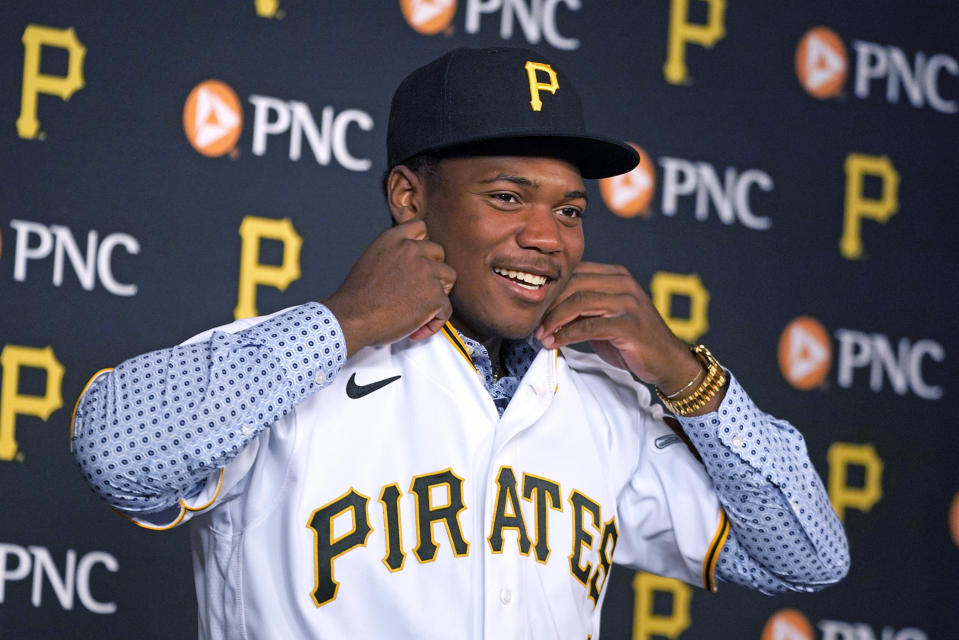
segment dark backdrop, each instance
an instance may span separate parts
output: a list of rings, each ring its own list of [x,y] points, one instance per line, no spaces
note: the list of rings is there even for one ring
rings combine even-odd
[[[379,188],[390,94],[404,74],[453,46],[534,46],[577,81],[593,129],[631,140],[648,154],[647,173],[630,180],[648,204],[633,218],[591,183],[586,258],[624,264],[659,297],[660,307],[685,339],[706,342],[764,408],[799,425],[849,533],[853,565],[847,581],[820,594],[768,598],[727,584],[716,595],[695,590],[688,605],[675,583],[655,584],[648,607],[627,569],[614,570],[605,613],[603,638],[647,638],[658,629],[687,638],[874,639],[954,638],[959,521],[955,401],[957,143],[959,139],[959,11],[954,3],[532,0],[433,0],[435,35],[419,33],[393,0],[342,2],[7,2],[0,10],[0,337],[0,637],[194,637],[195,611],[187,531],[148,533],[119,518],[87,490],[67,451],[71,407],[94,371],[232,320],[243,282],[267,281],[257,264],[284,265],[283,241],[268,236],[286,218],[302,241],[301,253],[287,256],[285,290],[264,283],[254,289],[259,314],[330,294],[364,247],[388,223]],[[184,108],[193,89],[210,78],[226,83],[236,95],[243,122],[231,124],[230,109],[205,121],[211,157],[192,146],[184,127]],[[242,264],[240,225],[268,229],[259,252]],[[317,161],[307,133],[331,142],[328,163]],[[664,72],[673,39],[686,75]],[[301,157],[291,160],[292,130],[301,131]],[[796,57],[801,38],[820,25],[836,36],[816,30]],[[862,248],[839,246],[844,232]]]

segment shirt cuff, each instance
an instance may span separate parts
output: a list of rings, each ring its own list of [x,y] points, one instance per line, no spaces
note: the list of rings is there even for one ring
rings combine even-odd
[[[759,409],[732,374],[728,374],[729,382],[725,397],[716,411],[699,416],[677,417],[680,423],[713,475],[728,476],[736,475],[738,466],[743,462],[757,471],[765,478],[779,484],[785,481],[776,463],[777,453],[786,448],[799,447],[798,453],[805,454],[804,442],[800,433],[790,423],[776,420]]]
[[[316,302],[310,302],[285,311],[238,334],[244,340],[270,345],[290,376],[290,385],[303,397],[311,392],[328,386],[345,363],[347,358],[346,343],[338,320],[326,306]]]

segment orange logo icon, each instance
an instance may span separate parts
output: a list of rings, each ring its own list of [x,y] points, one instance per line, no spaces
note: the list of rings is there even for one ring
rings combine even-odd
[[[762,633],[761,640],[814,640],[814,632],[810,623],[803,613],[794,609],[787,608],[777,611],[767,622]]]
[[[820,26],[809,30],[800,40],[795,53],[795,66],[798,80],[808,94],[818,99],[827,99],[839,95],[844,85],[848,70],[848,56],[845,46],[839,36],[827,27]]]
[[[956,545],[959,546],[959,493],[957,493],[952,502],[949,514],[949,526],[951,534]]]
[[[813,317],[803,316],[795,319],[787,325],[780,338],[778,346],[778,359],[781,372],[789,384],[800,390],[809,390],[822,385],[830,369],[832,358],[832,351],[827,330]]]
[[[417,32],[424,35],[432,35],[440,32],[447,28],[452,21],[457,9],[457,0],[400,0],[400,7],[403,15],[408,24]]]
[[[628,173],[600,180],[599,185],[602,197],[608,208],[617,216],[628,218],[639,216],[646,218],[650,216],[649,206],[655,193],[655,175],[651,160],[644,150],[631,142],[630,145],[640,154],[640,163]]]
[[[186,136],[191,144],[199,153],[211,157],[223,155],[234,149],[242,128],[242,112],[240,102],[235,93],[228,85],[217,80],[206,80],[195,87],[188,96],[183,110],[183,125]]]

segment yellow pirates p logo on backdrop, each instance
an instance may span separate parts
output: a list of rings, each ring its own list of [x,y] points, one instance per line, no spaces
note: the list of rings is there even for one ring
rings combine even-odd
[[[37,117],[38,103],[38,94],[56,95],[66,102],[78,90],[84,87],[83,67],[86,49],[78,39],[73,28],[59,29],[30,23],[25,29],[22,38],[24,49],[24,66],[21,97],[21,111],[16,123],[18,134],[21,138],[28,139],[42,138]],[[41,54],[44,47],[64,50],[67,54],[67,72],[65,76],[52,75],[41,72]]]

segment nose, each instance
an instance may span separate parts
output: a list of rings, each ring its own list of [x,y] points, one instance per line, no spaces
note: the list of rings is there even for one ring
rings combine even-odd
[[[534,207],[529,211],[516,235],[517,242],[522,248],[535,250],[542,253],[553,253],[563,250],[563,241],[560,227],[561,223],[549,207]]]

